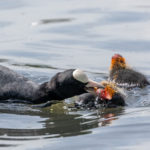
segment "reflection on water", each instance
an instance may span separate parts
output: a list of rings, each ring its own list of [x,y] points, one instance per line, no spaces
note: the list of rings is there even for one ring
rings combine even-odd
[[[61,103],[46,108],[37,110],[29,107],[31,106],[27,106],[22,104],[9,104],[3,104],[3,105],[0,109],[1,112],[0,117],[1,124],[0,127],[0,140],[5,141],[8,143],[4,146],[11,146],[12,144],[10,145],[8,144],[10,140],[13,141],[20,141],[43,139],[54,138],[70,136],[81,135],[92,133],[92,128],[94,128],[111,124],[113,120],[116,120],[123,110],[120,108],[116,110],[106,109],[95,111],[97,110],[87,113],[89,112],[84,111],[78,112],[80,111],[68,111],[63,103]]]
[[[45,24],[56,23],[60,23],[72,21],[74,19],[65,18],[61,18],[59,19],[45,19],[41,20],[38,22],[34,22],[33,21],[32,26],[35,26],[41,24]]]
[[[121,107],[117,107],[119,108],[105,109],[103,110],[105,111],[99,110],[99,118],[100,118],[98,122],[99,122],[98,125],[101,126],[111,125],[113,122],[113,121],[118,119],[118,117],[124,113],[124,109]]]
[[[37,64],[13,64],[11,65],[17,66],[28,67],[39,68],[52,69],[59,69],[57,68],[49,65],[45,65],[39,64],[40,65]]]

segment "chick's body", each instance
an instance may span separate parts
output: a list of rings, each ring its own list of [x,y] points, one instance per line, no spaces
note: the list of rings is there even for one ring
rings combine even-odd
[[[127,66],[125,59],[125,58],[118,54],[116,54],[112,57],[110,69],[109,80],[115,83],[119,86],[124,87],[141,87],[141,88],[147,85],[149,85],[149,82],[143,74],[139,72],[134,70]]]
[[[75,105],[78,108],[83,108],[81,107],[88,108],[96,108],[99,104],[104,107],[110,107],[125,106],[126,104],[124,98],[125,98],[125,94],[122,89],[118,88],[115,84],[107,81],[102,81],[101,83],[104,87],[104,89],[97,89],[97,95],[91,94],[92,93],[84,94],[80,95],[78,99],[76,100]]]

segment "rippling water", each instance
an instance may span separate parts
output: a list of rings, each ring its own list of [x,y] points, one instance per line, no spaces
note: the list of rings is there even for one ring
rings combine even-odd
[[[100,81],[107,78],[111,56],[115,53],[121,53],[132,67],[144,73],[150,81],[150,50],[150,1],[146,0],[92,0],[35,0],[6,0],[0,2],[0,61],[1,65],[7,66],[14,70],[38,83],[48,81],[56,72],[71,68],[80,68],[86,71],[89,77],[97,81]],[[20,104],[0,104],[0,147],[4,149],[27,150],[42,150],[49,149],[56,150],[60,149],[85,150],[115,150],[120,149],[126,150],[149,149],[150,131],[150,86],[143,89],[136,89],[129,92],[126,100],[128,106],[121,108],[93,110],[73,110],[68,107],[74,98],[68,99],[61,103],[45,108],[37,108],[30,105]]]

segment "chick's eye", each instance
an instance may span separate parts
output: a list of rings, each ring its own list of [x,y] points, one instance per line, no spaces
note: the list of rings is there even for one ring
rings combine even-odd
[[[123,60],[120,60],[120,63],[124,63]]]

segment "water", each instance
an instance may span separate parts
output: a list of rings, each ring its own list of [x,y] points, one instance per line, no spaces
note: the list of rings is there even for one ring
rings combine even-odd
[[[147,0],[121,0],[123,1],[115,0],[59,0],[6,0],[0,2],[0,64],[10,68],[38,83],[46,82],[57,72],[71,68],[80,68],[87,72],[88,76],[94,80],[99,81],[107,79],[111,56],[115,53],[120,53],[126,58],[129,65],[145,74],[150,81],[150,50],[150,2]],[[150,129],[150,86],[143,89],[136,89],[128,93],[127,102],[129,105],[123,108],[92,110],[73,110],[68,107],[74,98],[68,99],[61,103],[45,108],[35,108],[30,105],[20,104],[0,104],[0,146],[2,149],[29,150],[46,150],[51,149],[56,150],[60,149],[85,150],[118,150],[142,150],[149,149]]]

